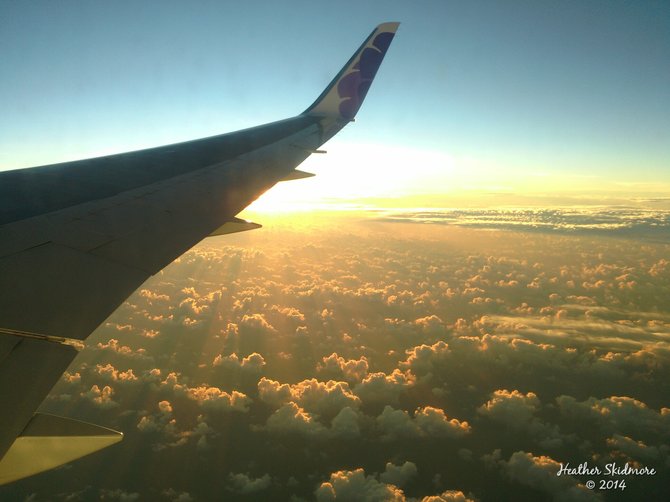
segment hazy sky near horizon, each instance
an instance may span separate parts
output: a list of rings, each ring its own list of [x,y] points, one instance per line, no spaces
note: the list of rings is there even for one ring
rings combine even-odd
[[[386,21],[401,21],[400,29],[355,123],[346,128],[328,145],[329,155],[309,159],[304,167],[321,175],[286,196],[336,197],[391,196],[461,193],[465,191],[515,193],[598,192],[667,195],[670,184],[670,28],[670,6],[664,2],[587,1],[537,2],[515,0],[508,2],[305,2],[236,4],[221,2],[3,2],[0,6],[0,116],[0,169],[11,169],[149,147],[221,133],[289,117],[307,108],[376,24]]]

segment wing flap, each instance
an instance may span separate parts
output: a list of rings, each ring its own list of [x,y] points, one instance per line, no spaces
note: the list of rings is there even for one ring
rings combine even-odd
[[[316,176],[314,175],[316,174],[298,170],[294,170],[280,181],[289,181],[303,179]]]
[[[123,434],[103,427],[79,421],[51,415],[37,413],[32,418],[21,434],[13,443],[0,462],[0,485],[10,482],[54,468],[92,453],[123,440]]]
[[[69,345],[41,340],[0,334],[0,345],[11,347],[0,365],[0,391],[3,413],[0,413],[0,457],[7,451],[15,439],[21,432],[37,408],[77,354],[76,349]]]
[[[262,228],[262,225],[249,221],[238,218],[233,218],[232,220],[227,222],[223,225],[210,234],[209,237],[217,236],[246,231]]]

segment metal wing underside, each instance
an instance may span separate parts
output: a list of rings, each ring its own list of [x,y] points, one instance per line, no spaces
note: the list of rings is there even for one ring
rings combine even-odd
[[[315,117],[299,117],[231,134],[144,151],[65,164],[51,167],[0,173],[0,217],[4,224],[0,226],[0,328],[67,338],[84,339],[143,282],[232,218],[252,201],[287,175],[326,139],[325,133],[334,134],[332,121],[325,129]],[[39,176],[40,169],[48,176]]]

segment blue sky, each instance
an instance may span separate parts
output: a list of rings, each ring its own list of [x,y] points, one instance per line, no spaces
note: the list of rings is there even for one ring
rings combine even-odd
[[[670,178],[670,5],[664,2],[579,1],[368,2],[165,2],[4,2],[0,6],[0,169],[24,167],[159,145],[229,131],[291,116],[307,108],[376,23],[399,20],[402,25],[354,126],[347,127],[328,147],[351,165],[360,151],[368,148],[369,182],[391,170],[408,187],[407,171],[424,180],[423,191],[463,189],[500,190],[613,189],[656,194],[668,193]],[[421,192],[421,180],[408,184]]]

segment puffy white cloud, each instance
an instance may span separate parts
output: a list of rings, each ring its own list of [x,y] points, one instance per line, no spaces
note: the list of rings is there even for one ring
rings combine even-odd
[[[471,431],[468,422],[448,418],[442,409],[429,406],[417,409],[413,418],[405,410],[396,410],[387,405],[381,414],[376,418],[377,426],[382,435],[386,439],[419,437],[436,438],[454,438],[462,436]]]
[[[475,499],[467,497],[462,491],[452,490],[447,490],[438,495],[427,496],[422,499],[421,498],[421,502],[475,502]]]
[[[409,387],[413,385],[415,380],[414,376],[407,372],[403,372],[396,368],[391,374],[387,374],[380,372],[370,373],[358,384],[354,388],[354,392],[365,404],[372,403],[393,404],[398,402],[398,398]]]
[[[276,333],[276,329],[268,322],[263,314],[257,313],[249,315],[244,315],[238,324],[238,328],[242,334],[247,333]]]
[[[127,492],[121,489],[101,489],[99,492],[99,500],[106,501],[132,502],[136,501],[140,499],[140,494],[136,492]]]
[[[106,409],[117,407],[118,403],[112,399],[115,390],[110,386],[106,385],[101,388],[97,385],[93,385],[89,391],[81,393],[82,397],[92,402],[101,408]]]
[[[167,295],[156,292],[153,292],[147,289],[141,289],[137,294],[141,297],[152,301],[169,302],[171,298]]]
[[[254,478],[247,474],[243,473],[230,473],[228,479],[230,482],[230,490],[236,493],[243,494],[253,494],[267,489],[271,484],[271,478],[268,473],[258,478]]]
[[[241,359],[234,353],[230,355],[226,356],[219,354],[213,359],[213,366],[217,366],[229,369],[239,369],[248,371],[254,373],[260,372],[266,364],[265,360],[262,355],[255,352]]]
[[[504,425],[511,430],[534,437],[542,447],[551,449],[563,446],[565,440],[572,440],[574,436],[565,436],[561,434],[558,427],[547,424],[533,415],[541,408],[541,404],[535,393],[531,392],[524,394],[517,390],[509,391],[502,388],[493,392],[490,399],[477,410],[479,414],[493,421]]]
[[[329,356],[322,357],[322,362],[318,364],[317,371],[331,378],[341,378],[349,382],[359,382],[368,374],[368,360],[364,355],[358,359],[351,359],[347,360],[343,357],[334,352]]]
[[[360,427],[360,417],[359,412],[347,406],[341,409],[339,413],[332,420],[331,425],[330,434],[335,437],[349,439],[359,437],[361,432]]]
[[[277,381],[262,377],[258,383],[258,389],[260,400],[273,406],[279,406],[291,400],[293,397],[292,389],[290,385],[285,383],[283,384]]]
[[[287,319],[292,321],[296,323],[301,323],[305,321],[305,315],[298,309],[294,307],[286,307],[272,306],[271,311],[277,312],[283,316]]]
[[[234,390],[230,393],[223,391],[217,387],[209,387],[204,385],[197,387],[188,387],[184,389],[187,397],[196,401],[206,410],[213,411],[227,411],[248,412],[251,401],[245,394]]]
[[[511,455],[509,461],[499,461],[505,473],[513,480],[524,485],[540,490],[551,495],[557,502],[580,501],[596,501],[601,499],[594,491],[588,489],[573,477],[566,475],[556,476],[561,466],[558,462],[547,456],[536,456],[522,451],[518,451]]]
[[[317,489],[315,493],[317,502],[326,502],[340,500],[345,500],[353,502],[404,502],[406,499],[402,490],[392,485],[388,485],[379,481],[373,476],[366,476],[365,472],[361,467],[352,471],[338,471],[331,474],[329,481],[322,483]]]
[[[271,432],[282,433],[293,433],[303,435],[321,435],[325,433],[327,429],[310,414],[293,402],[288,402],[275,411],[268,419],[266,424],[265,429]]]
[[[331,418],[341,411],[344,407],[358,407],[360,400],[350,389],[348,383],[331,380],[324,382],[313,379],[305,380],[293,385],[280,383],[263,377],[258,384],[259,396],[262,401],[275,406],[292,401],[311,413],[316,413],[323,417]]]
[[[660,437],[668,437],[668,430],[670,430],[670,411],[666,408],[656,411],[648,407],[645,403],[627,396],[613,396],[599,400],[593,397],[581,402],[570,396],[563,395],[556,399],[560,411],[565,417],[578,421],[588,421],[597,423],[602,428],[603,432],[609,435],[616,433],[623,435],[640,438],[649,437],[656,440]]]
[[[407,461],[401,465],[396,465],[391,462],[387,462],[384,472],[379,475],[379,480],[385,483],[394,485],[402,488],[408,481],[416,476],[418,472],[416,465],[412,462]]]
[[[154,414],[143,416],[137,424],[138,429],[143,432],[160,432],[172,435],[177,434],[176,421],[173,417],[173,410],[172,405],[168,400],[163,400],[157,403],[158,411]]]
[[[147,359],[145,348],[132,349],[131,347],[121,344],[118,339],[112,338],[106,343],[99,342],[96,347],[101,350],[107,350],[115,353],[121,355],[133,358]]]
[[[71,373],[67,371],[62,375],[62,380],[70,384],[77,384],[81,382],[81,374],[78,372]]]
[[[416,319],[414,323],[423,333],[433,335],[446,335],[445,324],[442,319],[434,314],[430,314],[432,315]]]
[[[443,341],[439,341],[430,346],[425,344],[420,345],[406,351],[408,356],[405,362],[403,362],[404,366],[410,369],[414,375],[430,378],[436,366],[442,366],[450,358],[451,354],[448,344]]]
[[[466,421],[460,421],[456,419],[449,419],[445,414],[443,409],[427,406],[416,410],[414,420],[421,433],[429,437],[456,437],[470,432],[470,427]]]
[[[527,426],[534,414],[540,408],[540,402],[536,395],[532,392],[524,394],[516,390],[508,391],[504,389],[494,391],[490,400],[478,409],[479,413],[494,420],[515,428],[522,428]]]
[[[168,488],[170,489],[163,490],[162,494],[170,499],[171,502],[193,502],[195,499],[187,492],[178,492],[172,488]]]
[[[649,446],[641,441],[637,441],[629,437],[614,433],[613,437],[607,439],[607,445],[612,451],[612,456],[622,456],[627,460],[639,461],[645,463],[653,462],[658,460],[660,456],[659,448],[655,446]],[[661,448],[667,451],[670,450],[667,445],[661,445]]]
[[[125,371],[121,371],[117,370],[114,366],[108,363],[104,366],[100,364],[96,365],[95,372],[102,377],[110,381],[129,382],[137,381],[138,379],[131,368]]]

